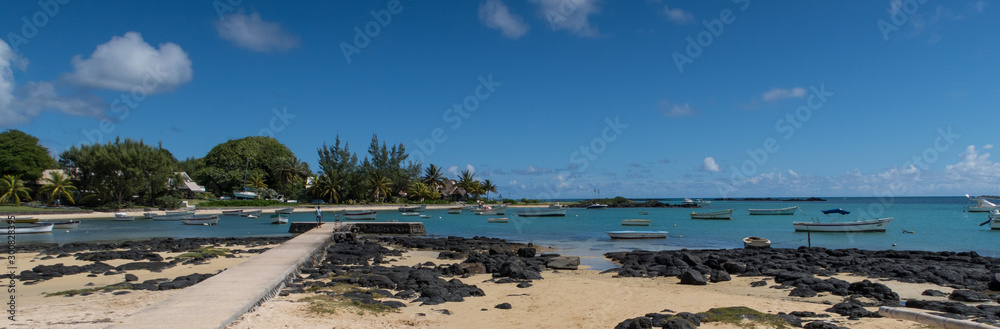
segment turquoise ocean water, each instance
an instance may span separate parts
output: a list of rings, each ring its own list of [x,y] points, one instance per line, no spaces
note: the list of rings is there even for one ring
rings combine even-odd
[[[827,198],[826,202],[730,201],[715,201],[696,212],[734,209],[734,220],[692,220],[689,215],[693,209],[675,208],[638,208],[591,210],[571,207],[565,217],[519,218],[512,207],[505,216],[511,220],[506,224],[489,224],[486,218],[498,216],[479,216],[466,212],[460,215],[448,215],[445,210],[432,210],[425,212],[430,218],[423,219],[393,211],[378,212],[377,221],[423,221],[430,236],[485,236],[556,247],[561,253],[599,258],[605,252],[637,249],[658,250],[689,248],[742,248],[742,238],[753,235],[771,239],[773,247],[794,248],[807,245],[807,233],[793,232],[793,221],[832,220],[819,212],[825,209],[842,208],[853,213],[836,219],[846,221],[884,217],[895,217],[886,233],[811,233],[811,245],[830,248],[853,248],[877,250],[975,251],[984,256],[1000,257],[1000,230],[989,230],[988,226],[977,226],[988,218],[987,213],[969,213],[964,211],[969,202],[965,197],[899,197],[890,199],[868,198]],[[132,222],[92,219],[85,220],[77,230],[58,230],[50,234],[18,235],[17,244],[40,243],[99,242],[147,239],[157,237],[232,237],[288,235],[288,225],[272,225],[266,213],[259,219],[223,216],[218,226],[195,226],[183,225],[176,221],[156,221],[141,219]],[[611,240],[604,232],[614,230],[658,230],[669,231],[668,239],[646,240]],[[748,216],[748,208],[777,208],[799,205],[801,211],[791,216]],[[651,219],[652,225],[648,227],[624,227],[619,224],[622,219]],[[314,221],[312,213],[298,213],[291,216],[292,221]],[[648,211],[649,215],[639,215],[638,211]],[[327,216],[327,221],[332,221],[334,216]]]

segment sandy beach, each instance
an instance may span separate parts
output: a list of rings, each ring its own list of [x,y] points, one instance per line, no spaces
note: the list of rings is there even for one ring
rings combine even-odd
[[[43,221],[48,220],[64,220],[71,219],[75,220],[96,219],[106,219],[113,218],[115,212],[93,212],[89,213],[49,214],[25,214],[22,216],[31,216]],[[380,212],[386,211],[397,212],[399,207],[405,205],[401,204],[386,204],[382,205],[320,205],[321,210],[327,214],[349,210],[372,210]],[[196,214],[221,214],[225,210],[235,210],[242,209],[248,211],[262,210],[264,214],[272,213],[277,209],[283,209],[280,207],[228,207],[224,208],[196,208]],[[288,207],[292,207],[294,213],[310,213],[315,211],[316,205],[304,205],[289,204]],[[427,210],[442,210],[462,206],[455,204],[449,204],[445,205],[427,205]],[[130,216],[135,216],[140,219],[145,211],[135,210],[121,211]],[[512,205],[511,208],[522,207],[539,207],[545,205]],[[157,210],[156,213],[162,214],[166,211]],[[183,209],[170,210],[173,211],[179,211]]]

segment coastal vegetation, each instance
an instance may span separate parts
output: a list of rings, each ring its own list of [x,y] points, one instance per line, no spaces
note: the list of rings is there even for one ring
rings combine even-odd
[[[39,140],[35,137],[20,131],[11,129],[0,133],[0,176],[12,175],[27,181],[34,181],[40,178],[42,172],[46,169],[52,169],[57,167],[56,162],[49,155],[49,150],[39,144]]]

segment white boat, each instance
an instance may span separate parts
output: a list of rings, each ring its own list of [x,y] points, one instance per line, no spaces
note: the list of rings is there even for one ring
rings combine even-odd
[[[718,211],[714,212],[702,213],[690,213],[692,219],[715,219],[732,220],[732,215],[733,209],[728,209],[726,210]]]
[[[426,210],[426,205],[420,205],[418,206],[402,206],[398,208],[399,213],[400,212],[422,212]]]
[[[348,220],[374,220],[376,216],[376,212],[372,210],[360,210],[358,211],[348,211],[344,213],[344,218]]]
[[[423,218],[431,218],[429,217],[431,216],[422,214],[418,217]]]
[[[294,212],[294,208],[290,207],[286,208],[283,208],[275,210],[275,213],[280,214],[291,214]]]
[[[695,201],[697,205],[702,206],[702,207],[711,204],[711,201],[707,201],[702,199],[696,199]]]
[[[588,209],[604,209],[608,208],[608,205],[598,204],[600,203],[595,203],[590,205],[589,205],[585,208]]]
[[[759,237],[751,236],[752,237],[747,237],[743,239],[745,249],[746,248],[769,248],[771,243],[769,239]]]
[[[222,210],[222,215],[227,216],[238,216],[242,215],[243,211],[244,210],[224,210],[223,212]]]
[[[968,212],[990,212],[994,210],[1000,209],[1000,205],[995,204],[985,199],[981,198],[974,198],[971,200],[977,200],[977,205],[968,207]]]
[[[544,208],[526,208],[520,209],[516,211],[517,215],[523,217],[562,217],[566,215],[566,209],[562,207],[555,208],[552,206]]]
[[[195,211],[193,210],[188,210],[184,211],[169,211],[164,214],[168,215],[191,215],[195,214]]]
[[[404,212],[400,214],[403,216],[419,216],[420,214],[421,213],[413,212]]]
[[[689,198],[686,198],[682,201],[681,205],[684,206],[698,206],[698,203],[693,200]]]
[[[245,190],[244,191],[240,191],[236,192],[233,193],[235,198],[238,199],[256,199],[258,198],[258,194],[253,191]]]
[[[144,212],[143,214],[143,218],[148,219],[154,219],[152,218],[158,214],[155,212]]]
[[[798,208],[798,206],[793,206],[791,207],[782,208],[774,209],[748,209],[750,215],[793,215]]]
[[[611,239],[659,239],[666,238],[668,233],[667,231],[610,231],[606,232]]]
[[[273,224],[284,224],[288,223],[289,219],[288,215],[280,214],[272,214],[274,215],[270,215],[272,225]]]
[[[247,217],[254,218],[258,217],[262,214],[262,210],[254,210],[252,211],[242,211],[240,214],[241,217]]]
[[[637,213],[639,214],[637,215],[647,215],[650,213],[646,211],[641,211]]]
[[[495,209],[489,208],[483,208],[481,209],[472,210],[475,215],[498,215],[497,211]]]
[[[996,209],[992,211],[991,211],[989,215],[991,219],[1000,219],[1000,209]]]
[[[219,215],[190,215],[179,219],[182,224],[189,225],[217,225],[219,221]]]
[[[14,216],[14,218],[12,219],[6,219],[6,221],[16,223],[37,223],[38,219],[34,217],[28,216]]]
[[[794,231],[811,232],[885,232],[893,218],[888,216],[887,218],[880,218],[872,220],[867,220],[844,222],[793,222]]]
[[[508,218],[490,218],[486,220],[489,223],[508,223]]]
[[[641,219],[627,219],[621,221],[621,225],[624,226],[649,226],[651,222],[651,220]]]
[[[182,217],[191,216],[191,214],[167,214],[165,215],[153,215],[152,218],[155,221],[173,221],[180,220]]]
[[[492,207],[495,211],[497,215],[505,215],[505,213],[508,208],[509,207],[505,204],[503,204],[501,205]]]
[[[15,235],[20,234],[49,233],[51,233],[53,229],[53,223],[20,223],[16,224],[13,230]],[[8,235],[10,231],[8,227],[8,230],[4,230]]]
[[[456,207],[454,208],[449,208],[447,211],[448,214],[461,214],[461,211],[464,209],[460,207]]]
[[[126,213],[115,213],[113,220],[116,221],[134,221],[134,216],[130,216]]]
[[[53,229],[74,229],[78,228],[80,224],[80,220],[69,220],[71,221],[51,222],[38,222],[40,223],[51,224],[53,225]]]

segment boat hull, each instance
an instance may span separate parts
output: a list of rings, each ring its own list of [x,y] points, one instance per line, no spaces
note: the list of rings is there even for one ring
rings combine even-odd
[[[666,238],[668,231],[610,231],[605,233],[612,239],[661,239]]]
[[[733,209],[729,209],[721,211],[706,213],[691,213],[690,215],[692,219],[709,219],[728,220],[732,220],[732,215]]]
[[[261,215],[263,211],[261,210],[257,210],[253,211],[244,211],[239,214],[242,217],[259,216]]]
[[[174,221],[179,220],[184,217],[189,215],[179,214],[170,214],[166,215],[155,215],[151,217],[155,221]]]
[[[50,223],[20,223],[23,225],[16,225],[13,230],[15,235],[18,234],[30,234],[47,233],[51,233],[53,229],[53,225]],[[5,232],[9,232],[9,230],[5,230]]]
[[[622,226],[649,226],[651,222],[651,220],[631,219],[627,219],[629,220],[622,220],[621,223]]]
[[[422,212],[426,210],[426,205],[423,205],[419,206],[409,206],[399,207],[398,210],[400,212]]]
[[[597,204],[593,204],[588,206],[587,205],[586,209],[607,209],[608,207],[607,205]]]
[[[374,220],[376,216],[376,211],[364,211],[362,212],[348,212],[343,215],[345,219],[350,220]]]
[[[996,218],[998,219],[991,219],[991,226],[990,224],[991,230],[1000,230],[1000,218]]]
[[[290,218],[286,215],[278,214],[273,214],[275,215],[270,215],[272,225],[273,224],[284,224],[288,223],[289,219]]]
[[[449,214],[461,214],[462,208],[451,208],[447,210],[448,215]]]
[[[489,223],[508,223],[508,218],[491,218],[486,221]]]
[[[530,208],[528,209],[518,210],[516,215],[523,217],[564,217],[566,214],[566,209],[556,208]]]
[[[291,214],[294,212],[294,208],[281,208],[283,209],[279,209],[275,210],[275,213],[278,214]]]
[[[749,249],[760,248],[770,248],[771,241],[767,239],[763,238],[755,237],[748,237],[743,239],[744,247]]]
[[[749,209],[749,215],[793,215],[798,208],[798,206],[791,207],[776,209]]]
[[[222,211],[222,215],[229,216],[237,216],[242,215],[243,211],[244,210],[224,210],[226,211]]]
[[[53,224],[53,229],[74,229],[78,228],[80,224],[80,220],[70,220],[72,221],[55,222],[51,222],[49,223]]]
[[[135,217],[136,216],[124,216],[122,217],[115,217],[114,216],[113,221],[134,221]]]
[[[827,223],[807,222],[793,222],[794,230],[800,232],[885,232],[893,218],[889,217],[871,220],[848,222],[831,222]]]
[[[182,224],[189,225],[217,225],[219,221],[219,217],[216,215],[207,215],[205,216],[191,216],[179,219]]]

